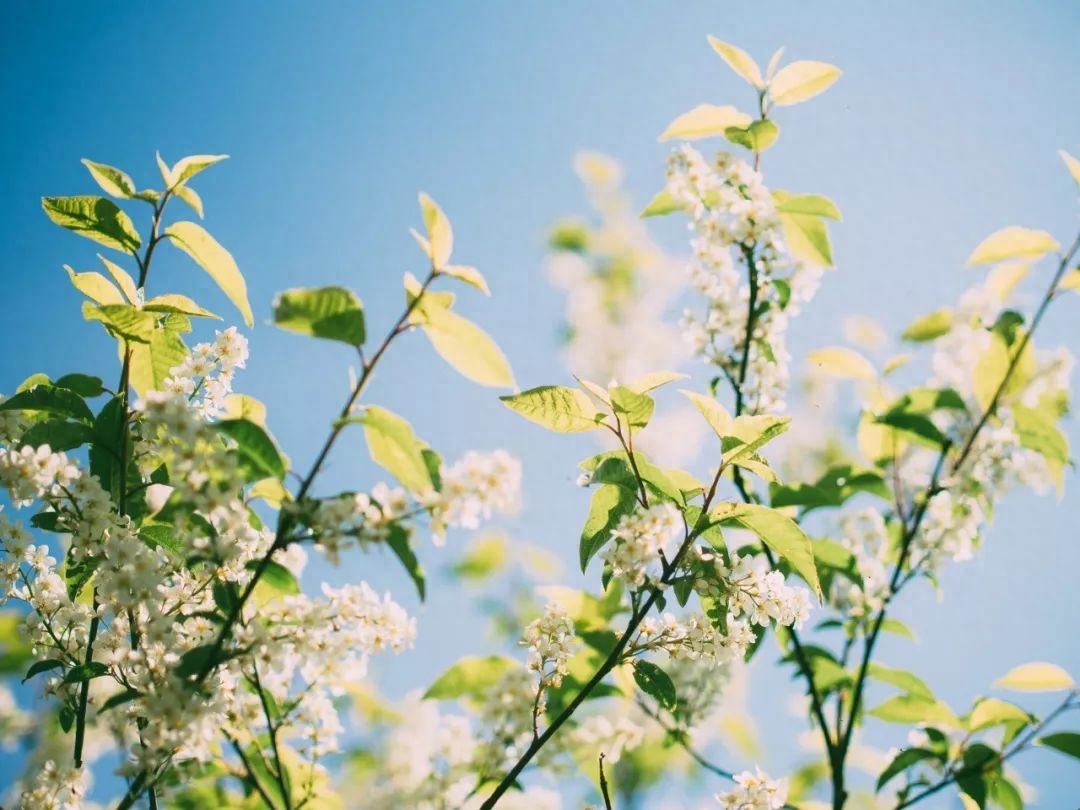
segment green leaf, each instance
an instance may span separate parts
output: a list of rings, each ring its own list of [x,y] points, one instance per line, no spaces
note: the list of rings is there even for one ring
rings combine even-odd
[[[680,389],[679,392],[688,398],[701,414],[717,436],[722,439],[730,435],[734,420],[728,411],[715,399],[688,390]]]
[[[418,242],[431,261],[433,268],[440,271],[449,261],[453,246],[453,232],[450,222],[442,210],[434,200],[425,193],[420,192],[419,199],[426,231],[426,239],[413,232]]]
[[[286,471],[285,463],[273,441],[262,427],[246,419],[226,419],[213,424],[214,429],[236,442],[241,468],[247,475],[247,480],[252,481],[270,477],[280,480],[284,478]]]
[[[245,324],[250,327],[254,322],[250,305],[247,298],[246,283],[231,254],[197,223],[186,221],[172,223],[164,232],[182,251],[186,253],[207,272],[219,287],[242,314]]]
[[[92,417],[93,427],[93,440],[88,453],[91,474],[98,478],[104,488],[115,497],[119,491],[123,469],[119,460],[121,455],[117,442],[125,419],[125,402],[123,397],[115,396],[107,402],[96,417]]]
[[[1076,686],[1072,678],[1060,667],[1054,664],[1043,662],[1031,662],[1014,668],[994,683],[995,687],[1020,691],[1056,691],[1072,689]]]
[[[892,412],[876,417],[875,423],[889,426],[903,433],[909,438],[914,439],[920,443],[935,448],[944,447],[949,441],[947,436],[927,417],[919,414],[900,411],[902,412]]]
[[[933,699],[933,694],[929,687],[922,680],[912,673],[905,670],[886,667],[872,662],[868,668],[868,674],[877,680],[894,686],[911,695],[928,699]]]
[[[77,665],[67,670],[63,678],[63,683],[67,684],[84,682],[108,674],[108,668],[104,663],[97,661],[93,661],[88,663]]]
[[[720,508],[713,510],[710,514],[716,519],[736,522],[756,533],[768,547],[786,560],[792,567],[811,587],[820,600],[821,596],[821,587],[814,559],[812,543],[802,529],[789,517],[771,508],[756,504],[722,504]]]
[[[363,426],[365,437],[372,460],[387,470],[413,493],[424,493],[433,489],[433,482],[421,451],[427,446],[416,435],[412,427],[406,420],[387,409],[372,405],[367,407],[364,413],[355,419]]]
[[[84,398],[95,398],[105,393],[104,384],[101,378],[80,373],[74,373],[61,376],[52,385],[70,390]]]
[[[264,567],[260,582],[273,589],[276,593],[284,595],[294,595],[301,592],[300,586],[294,574],[286,567],[272,560]],[[249,565],[259,565],[258,561],[252,561]]]
[[[635,682],[641,690],[656,700],[661,707],[668,711],[673,711],[677,705],[677,698],[675,685],[668,674],[658,666],[648,661],[639,659],[633,662],[633,675]]]
[[[788,106],[805,101],[825,91],[842,75],[842,71],[834,65],[817,61],[801,60],[790,63],[778,71],[769,83],[769,94],[775,106]]]
[[[613,484],[603,484],[594,490],[590,504],[589,512],[582,530],[579,548],[579,560],[583,574],[590,561],[611,539],[611,532],[622,517],[633,512],[637,504],[634,494],[625,487]]]
[[[131,178],[121,170],[108,165],[94,162],[84,158],[81,162],[86,166],[93,178],[104,191],[111,196],[124,199],[132,198],[136,192],[135,186]]]
[[[772,190],[772,194],[777,210],[782,213],[811,215],[840,221],[842,216],[840,211],[833,201],[824,196],[815,194],[796,194],[781,190]]]
[[[141,246],[141,240],[130,218],[114,203],[104,198],[95,196],[43,198],[43,209],[53,222],[71,231],[108,247],[133,254]]]
[[[681,210],[685,207],[684,204],[674,198],[666,188],[656,194],[642,211],[640,216],[644,218],[656,216],[663,216]]]
[[[64,265],[64,269],[68,274],[73,286],[93,301],[99,304],[110,305],[124,305],[125,301],[118,288],[100,273],[92,272],[77,273],[69,265]]]
[[[541,426],[553,431],[563,433],[587,431],[599,427],[603,420],[603,416],[586,394],[577,389],[558,386],[541,386],[516,394],[499,397],[506,406]]]
[[[0,402],[0,411],[28,411],[43,412],[71,418],[89,424],[94,420],[93,413],[81,397],[69,389],[52,385],[38,385],[20,392]]]
[[[1068,440],[1066,436],[1048,416],[1041,411],[1017,404],[1012,406],[1012,413],[1015,420],[1016,431],[1021,445],[1043,456],[1060,489],[1064,482],[1064,468],[1070,461]]]
[[[755,451],[786,431],[791,423],[791,417],[761,414],[759,415],[743,415],[735,418],[729,427],[729,432],[723,441],[724,464],[737,464],[742,460],[753,455]]]
[[[1021,227],[1012,226],[997,231],[979,244],[967,260],[968,267],[984,264],[1000,262],[1009,259],[1018,258],[1037,259],[1049,252],[1058,250],[1060,245],[1048,232]]]
[[[934,699],[914,694],[906,694],[893,697],[868,712],[872,716],[887,722],[910,724],[923,723],[958,728],[962,725],[956,716],[946,705]]]
[[[178,294],[163,294],[146,301],[142,308],[146,312],[176,313],[196,317],[203,317],[221,320],[221,317],[199,306],[191,299],[186,296]]]
[[[877,781],[875,792],[879,792],[893,778],[919,762],[929,759],[940,760],[940,756],[932,751],[920,748],[910,748],[900,752],[885,769],[880,775]]]
[[[828,347],[809,353],[807,361],[821,371],[838,378],[871,381],[877,379],[877,374],[872,364],[864,357],[852,349],[844,347]]]
[[[751,117],[732,106],[720,106],[708,104],[701,104],[673,120],[657,140],[662,141],[675,139],[684,140],[691,140],[724,135],[729,127],[745,127],[752,121]]]
[[[882,631],[889,632],[906,638],[913,641],[917,640],[917,637],[913,630],[900,620],[892,618],[886,618],[881,625]]]
[[[424,572],[414,552],[409,543],[409,534],[399,524],[392,524],[386,540],[387,544],[401,563],[417,589],[418,595],[422,602],[426,596],[426,581]]]
[[[614,412],[624,417],[624,421],[632,427],[643,428],[647,425],[654,411],[655,403],[652,398],[644,394],[637,393],[628,388],[621,386],[616,386],[608,390]]]
[[[833,267],[830,237],[826,225],[819,216],[804,214],[781,213],[780,218],[789,248],[795,257],[812,265],[824,267]]]
[[[513,375],[508,362],[499,348],[488,334],[471,321],[448,310],[436,307],[424,307],[421,327],[438,354],[462,375],[479,384],[491,387],[515,387]]]
[[[132,689],[125,689],[125,690],[110,696],[101,706],[98,710],[98,714],[116,707],[130,702],[142,696],[141,693]]]
[[[764,83],[760,69],[755,60],[740,48],[720,40],[710,35],[707,40],[713,49],[728,65],[736,74],[756,88],[764,88]]]
[[[172,368],[183,363],[188,353],[179,330],[166,324],[154,329],[148,343],[134,343],[128,345],[131,351],[130,380],[132,386],[139,395],[144,395],[147,390],[163,390],[165,381],[169,376]]]
[[[36,675],[45,672],[66,666],[62,660],[54,659],[46,659],[37,661],[30,666],[22,680],[23,683],[32,678]]]
[[[779,127],[773,121],[766,119],[760,119],[754,121],[744,128],[738,127],[729,127],[725,130],[724,135],[728,141],[757,153],[763,152],[773,145],[779,137]]]
[[[995,698],[982,698],[976,703],[967,719],[967,726],[969,730],[974,731],[1006,723],[1020,722],[1025,725],[1033,721],[1032,715],[1013,703]]]
[[[460,660],[443,673],[423,695],[424,699],[448,700],[469,696],[483,696],[502,679],[506,673],[520,666],[515,660],[503,656],[489,656],[485,657],[467,657]]]
[[[951,330],[953,323],[953,314],[950,308],[941,308],[916,320],[902,333],[902,339],[913,342],[923,342],[933,340],[946,334]]]
[[[336,285],[319,288],[293,289],[280,293],[274,303],[273,310],[274,323],[281,328],[291,331],[320,338],[339,341],[354,346],[361,346],[366,339],[364,312],[360,300],[348,289]]]
[[[64,419],[46,419],[30,426],[22,435],[19,442],[21,446],[37,447],[47,444],[55,452],[65,452],[79,447],[91,441],[94,433],[88,424],[68,421]]]
[[[1075,758],[1080,759],[1080,733],[1072,732],[1058,732],[1046,735],[1036,740],[1036,744],[1052,748]]]
[[[83,316],[86,321],[99,321],[113,337],[120,340],[138,343],[149,343],[156,326],[156,319],[153,313],[143,311],[130,304],[110,304],[96,305],[89,302],[83,302]]]

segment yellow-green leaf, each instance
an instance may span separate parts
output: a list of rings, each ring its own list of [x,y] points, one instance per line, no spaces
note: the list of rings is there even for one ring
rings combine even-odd
[[[449,221],[442,210],[434,200],[425,193],[420,192],[419,199],[427,235],[427,253],[435,269],[442,269],[449,260],[453,246],[453,232]]]
[[[639,394],[643,394],[667,384],[681,379],[685,379],[689,376],[682,373],[670,371],[657,371],[648,373],[627,384],[627,388]]]
[[[973,731],[999,724],[1019,721],[1025,723],[1032,721],[1031,715],[1020,707],[1015,704],[995,698],[983,698],[976,703],[967,720],[968,729]]]
[[[198,224],[188,221],[172,223],[163,233],[206,271],[241,313],[246,325],[250,327],[254,323],[252,311],[248,301],[246,283],[232,255]]]
[[[902,339],[914,342],[921,342],[933,340],[946,334],[951,330],[953,322],[952,310],[948,308],[941,308],[914,321],[902,334]]]
[[[1066,671],[1054,664],[1045,662],[1032,662],[1015,667],[1004,676],[994,683],[995,687],[1020,691],[1060,691],[1074,688],[1076,684]]]
[[[1075,291],[1080,292],[1080,266],[1067,272],[1064,276],[1059,286],[1062,289],[1074,290]]]
[[[908,724],[927,723],[933,725],[942,725],[954,728],[961,728],[961,723],[954,713],[944,704],[937,700],[916,694],[906,694],[892,697],[867,713],[887,722]]]
[[[778,71],[769,83],[769,93],[775,106],[789,106],[809,99],[827,90],[841,75],[842,71],[834,65],[818,61],[802,60],[788,64]]]
[[[675,139],[690,140],[724,135],[728,127],[747,127],[752,120],[750,116],[739,111],[734,106],[720,106],[709,104],[701,104],[673,120],[657,140],[663,141]]]
[[[721,439],[730,435],[734,420],[730,413],[717,400],[692,391],[680,389],[679,392],[688,398],[699,411],[716,434]]]
[[[440,356],[465,377],[482,385],[493,387],[515,387],[514,378],[508,362],[501,351],[489,335],[471,321],[446,309],[435,307],[425,307],[423,313],[424,318],[421,327]]]
[[[70,266],[66,265],[64,267],[73,285],[81,292],[93,301],[99,304],[125,304],[124,298],[117,287],[100,273],[96,272],[85,272],[81,273],[75,272]]]
[[[135,252],[141,244],[141,240],[131,220],[115,203],[102,197],[92,196],[43,198],[42,203],[45,212],[53,222],[71,231],[108,247],[131,253]]]
[[[180,294],[162,294],[146,301],[142,308],[147,311],[155,312],[176,313],[198,317],[203,317],[221,320],[220,316],[201,307],[188,297]]]
[[[786,213],[780,212],[780,218],[789,248],[795,257],[811,264],[824,267],[832,267],[833,263],[828,228],[819,216],[804,214]]]
[[[752,121],[750,125],[744,128],[736,127],[730,127],[725,130],[725,136],[730,142],[744,147],[754,152],[763,152],[775,143],[779,135],[779,128],[773,121],[766,119]]]
[[[448,265],[441,268],[439,272],[444,275],[448,275],[474,287],[482,292],[486,295],[490,295],[490,290],[484,276],[474,267],[458,265]]]
[[[134,281],[130,275],[122,268],[109,260],[100,254],[98,254],[98,258],[103,264],[123,293],[129,303],[136,303],[139,299],[139,295]]]
[[[557,432],[576,432],[592,430],[602,425],[603,418],[590,398],[581,390],[559,386],[541,386],[517,394],[499,397],[507,406],[532,421],[550,430]]]
[[[644,218],[655,216],[661,216],[681,210],[685,207],[681,202],[675,199],[673,195],[665,188],[656,194],[650,201],[642,212],[640,216]]]
[[[86,166],[95,182],[108,194],[115,197],[126,199],[133,197],[136,192],[135,186],[130,176],[117,168],[85,159],[80,161]]]
[[[195,190],[185,185],[178,185],[173,190],[173,195],[183,201],[193,209],[201,220],[204,216],[203,204],[201,198]]]
[[[820,370],[830,375],[846,379],[867,380],[874,380],[877,376],[873,366],[867,359],[854,350],[844,347],[830,347],[811,352],[808,356],[808,362]]]
[[[779,511],[757,504],[746,504],[724,503],[709,513],[715,519],[725,521],[732,520],[752,531],[771,549],[786,560],[791,566],[811,587],[820,601],[821,589],[811,542],[809,538],[797,523]]]
[[[823,195],[811,194],[796,194],[778,189],[771,191],[777,210],[782,213],[804,214],[828,218],[839,221],[843,218],[841,212],[833,201]]]
[[[967,260],[967,267],[998,262],[1021,257],[1034,260],[1059,248],[1059,244],[1048,232],[1016,226],[1010,226],[996,232],[981,242],[975,249]]]
[[[710,34],[707,41],[736,74],[755,87],[760,89],[764,84],[760,69],[755,60],[740,48],[720,40]]]
[[[1080,184],[1080,161],[1064,150],[1059,150],[1058,154],[1065,163],[1074,181]]]

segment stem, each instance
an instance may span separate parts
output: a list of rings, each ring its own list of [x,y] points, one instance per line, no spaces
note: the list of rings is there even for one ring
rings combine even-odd
[[[620,661],[622,654],[641,623],[659,599],[693,542],[707,526],[707,514],[716,491],[722,467],[717,469],[708,493],[703,503],[700,517],[693,530],[687,531],[685,539],[670,563],[666,564],[658,586],[652,588],[648,596],[632,614],[624,631],[607,657],[588,681],[563,710],[531,744],[496,786],[494,790],[481,805],[480,810],[492,810],[500,798],[514,783],[519,775],[542,748],[572,716],[577,709]]]
[[[230,735],[226,735],[244,767],[248,777],[254,788],[270,810],[276,810],[277,806],[261,783],[254,769],[238,741]]]
[[[640,709],[660,726],[668,735],[674,741],[701,767],[717,776],[730,781],[734,779],[733,773],[716,765],[707,759],[691,745],[684,732],[680,729],[667,724],[660,713],[651,709],[646,703],[639,698],[637,702]]]
[[[364,363],[360,377],[352,390],[310,470],[301,483],[295,499],[298,504],[308,493],[334,445],[347,423],[346,419],[371,381],[374,370],[394,339],[405,331],[407,322],[437,274],[433,269],[426,278],[416,296],[409,304],[370,359]],[[275,552],[286,547],[290,540],[288,534],[292,527],[292,518],[283,510],[279,515],[275,539],[269,550],[259,561],[243,591],[234,604],[214,642],[205,666],[195,678],[194,684],[199,686],[218,664],[217,660],[244,608],[269,565]]]
[[[599,784],[602,797],[604,804],[605,810],[613,810],[613,805],[609,793],[608,784],[604,769],[604,764],[605,754],[600,752],[598,761],[599,775]]]
[[[292,810],[292,794],[291,787],[287,779],[279,746],[277,733],[279,728],[274,722],[270,708],[258,674],[257,662],[252,658],[252,667],[255,687],[259,695],[260,703],[267,722],[268,732],[275,764],[275,773],[285,804],[286,810]]]
[[[890,603],[902,587],[912,578],[904,575],[904,568],[911,548],[932,497],[939,489],[939,482],[944,464],[952,445],[947,443],[942,449],[929,485],[902,539],[900,553],[885,597],[866,642],[846,726],[840,742],[840,763],[842,767],[850,746],[859,712],[869,665]],[[1022,357],[1056,293],[1062,278],[1080,247],[1080,233],[1062,256],[1048,288],[1035,312],[1030,326],[1013,352],[1007,368],[990,401],[949,467],[950,477],[959,471],[971,453],[980,434],[998,409]],[[942,784],[905,803],[903,807],[942,788]],[[843,801],[834,795],[834,808],[843,808]]]

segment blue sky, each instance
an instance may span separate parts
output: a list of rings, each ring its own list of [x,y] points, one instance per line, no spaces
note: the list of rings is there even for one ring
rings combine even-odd
[[[873,314],[894,330],[953,297],[975,278],[962,262],[981,237],[1009,223],[1047,228],[1066,241],[1076,229],[1076,194],[1054,151],[1080,148],[1080,108],[1073,103],[1080,7],[1070,2],[853,3],[853,2],[545,3],[215,3],[95,5],[4,4],[0,12],[0,140],[5,158],[0,265],[4,286],[0,380],[7,391],[32,372],[98,371],[111,376],[115,352],[98,329],[83,324],[61,264],[90,269],[94,246],[58,232],[41,213],[39,196],[94,192],[80,157],[122,166],[143,186],[156,180],[155,149],[172,162],[187,153],[226,152],[234,157],[198,178],[210,229],[235,255],[247,277],[257,323],[241,388],[271,404],[271,428],[303,469],[345,393],[347,353],[265,327],[274,292],[298,285],[347,284],[364,298],[373,334],[397,316],[403,271],[418,271],[418,255],[406,228],[417,224],[416,191],[431,192],[454,220],[458,256],[488,274],[494,298],[461,294],[461,308],[497,337],[523,386],[565,378],[555,347],[561,300],[541,272],[544,229],[555,218],[585,207],[570,161],[581,147],[606,151],[626,164],[631,192],[642,202],[661,186],[666,148],[654,140],[671,118],[700,102],[752,104],[746,88],[704,44],[710,32],[765,60],[779,44],[788,56],[835,62],[846,74],[826,96],[781,114],[782,140],[766,159],[770,185],[832,196],[846,215],[833,232],[838,267],[794,333],[793,345],[809,349],[838,342],[842,315]],[[1001,509],[978,560],[949,570],[940,608],[929,588],[913,589],[899,609],[920,627],[920,642],[883,645],[884,661],[920,670],[941,695],[964,705],[1014,663],[1045,657],[1080,674],[1075,576],[1080,557],[1075,521],[1080,495],[1071,490],[1061,503],[1017,495]],[[528,501],[510,528],[517,537],[549,546],[569,561],[566,584],[579,584],[572,561],[586,496],[572,487],[575,462],[592,450],[587,439],[551,440],[503,409],[492,393],[459,379],[418,339],[398,347],[370,398],[410,417],[420,434],[451,458],[468,448],[508,447],[524,460]],[[392,664],[390,671],[419,687],[476,637],[460,592],[436,591],[421,618],[421,651]],[[1080,795],[1080,777],[1063,758],[1041,752],[1025,760],[1025,773],[1044,788],[1043,808]],[[185,290],[221,313],[229,306],[181,256],[156,268],[151,288]],[[326,491],[375,480],[358,434],[333,458]],[[768,691],[791,687],[759,666],[766,740],[789,727]],[[1077,301],[1062,301],[1048,320],[1043,342],[1077,341]],[[379,563],[356,558],[340,576],[364,576],[404,592],[405,581]],[[790,747],[778,744],[764,763],[780,769]],[[663,225],[657,230],[677,249],[680,228]]]

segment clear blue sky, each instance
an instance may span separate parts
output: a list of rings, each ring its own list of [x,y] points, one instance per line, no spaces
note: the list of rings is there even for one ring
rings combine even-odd
[[[462,307],[499,339],[524,386],[557,381],[565,374],[553,349],[561,302],[541,272],[545,224],[584,205],[569,160],[580,147],[606,150],[628,166],[631,190],[642,202],[660,187],[666,149],[654,139],[673,116],[702,101],[748,105],[747,91],[704,44],[707,32],[738,44],[762,60],[781,44],[790,58],[817,58],[840,65],[846,74],[828,95],[782,114],[783,139],[767,159],[770,184],[832,196],[846,214],[833,235],[838,266],[794,335],[807,349],[837,342],[841,315],[871,313],[894,329],[953,297],[974,278],[960,267],[971,248],[986,234],[1009,223],[1048,228],[1065,241],[1076,228],[1076,194],[1054,150],[1080,151],[1080,106],[1075,104],[1080,6],[1070,2],[771,2],[323,3],[45,4],[0,2],[0,145],[6,158],[0,208],[4,318],[0,326],[0,380],[7,391],[30,372],[108,371],[115,354],[99,329],[83,324],[61,263],[89,270],[94,246],[56,230],[41,213],[39,196],[94,192],[80,157],[122,166],[144,185],[155,181],[154,149],[172,161],[189,153],[226,152],[234,157],[195,183],[206,203],[208,228],[234,253],[247,276],[256,318],[251,361],[239,385],[272,407],[271,426],[301,468],[310,459],[344,393],[347,354],[264,326],[274,292],[294,285],[348,284],[363,296],[375,334],[397,313],[402,272],[417,269],[417,254],[406,228],[417,223],[416,192],[424,188],[442,203],[455,224],[459,257],[488,274],[494,299],[462,294]],[[1076,522],[1080,499],[1074,480],[1062,504],[1019,495],[1002,508],[977,561],[948,571],[944,607],[924,588],[913,590],[900,607],[920,627],[920,643],[885,645],[885,662],[919,669],[943,697],[964,706],[1014,662],[1053,659],[1080,676],[1075,577],[1080,561]],[[402,347],[370,396],[405,415],[448,458],[472,447],[505,446],[524,458],[528,503],[511,530],[572,560],[586,496],[573,488],[574,463],[591,450],[587,439],[551,440],[505,411],[490,391],[473,387],[444,368],[420,339]],[[460,593],[437,589],[421,615],[421,650],[389,667],[404,682],[419,686],[452,660],[456,646],[478,645]],[[1080,773],[1050,752],[1023,759],[1025,773],[1044,788],[1042,807],[1072,807],[1080,793]],[[230,309],[186,261],[163,262],[151,287],[185,290],[220,312]],[[369,482],[375,477],[357,435],[333,460],[326,490]],[[785,737],[787,725],[770,698],[786,681],[761,667],[755,701],[765,713],[766,740]],[[1079,342],[1080,301],[1065,301],[1050,318],[1043,340]],[[405,580],[364,558],[338,575],[365,576],[405,593]],[[791,752],[787,744],[769,748],[766,764],[780,770]]]

